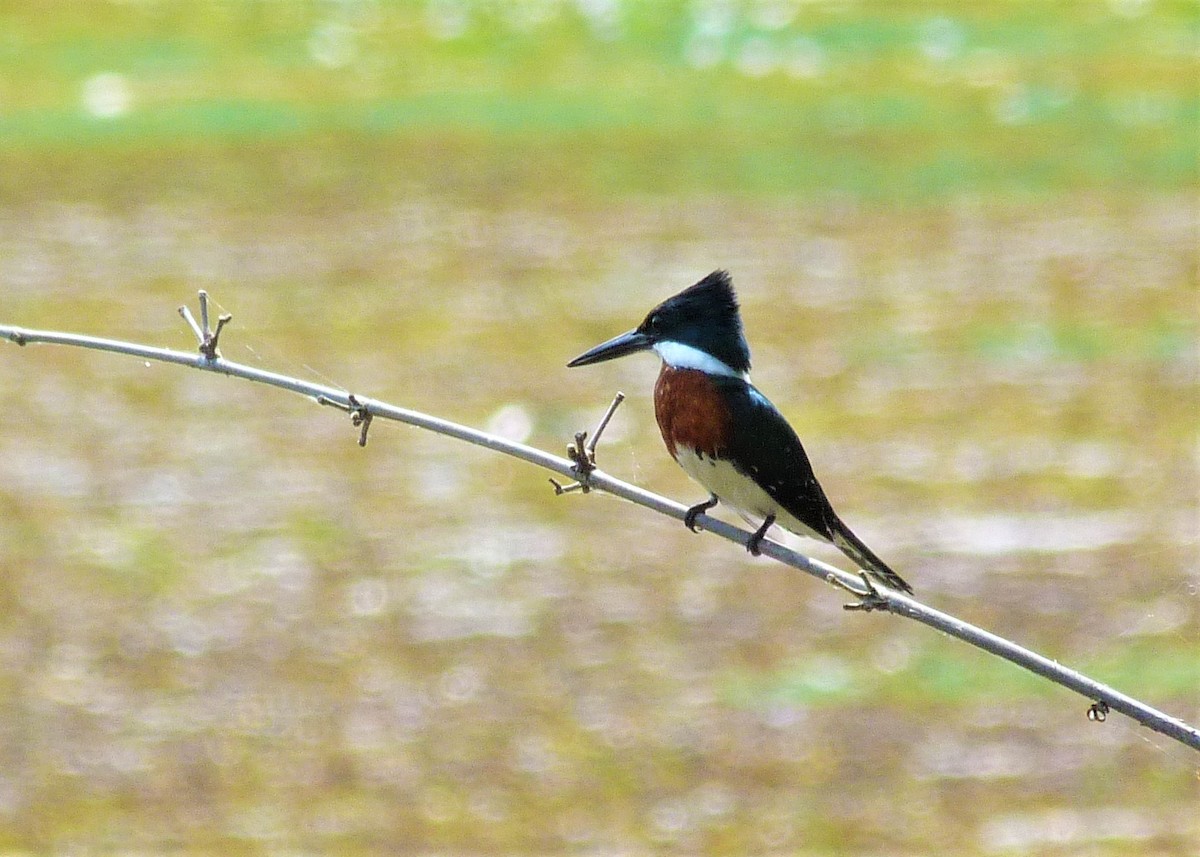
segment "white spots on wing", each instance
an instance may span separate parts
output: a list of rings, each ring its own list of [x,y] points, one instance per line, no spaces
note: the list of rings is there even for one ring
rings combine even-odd
[[[750,476],[737,470],[730,461],[703,457],[694,450],[684,446],[678,446],[676,460],[689,476],[719,498],[723,503],[737,511],[755,526],[769,515],[775,515],[780,526],[795,534],[819,538],[815,533],[787,512]],[[709,466],[702,466],[706,461]]]

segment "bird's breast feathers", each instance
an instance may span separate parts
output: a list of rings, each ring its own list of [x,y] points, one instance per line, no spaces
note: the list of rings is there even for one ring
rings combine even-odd
[[[664,362],[654,390],[655,413],[663,439],[673,457],[678,458],[677,447],[688,447],[703,456],[717,457],[719,452],[728,446],[732,424],[730,411],[713,377],[699,369],[674,367]]]
[[[655,388],[655,412],[664,441],[669,451],[688,475],[756,525],[769,515],[776,515],[779,525],[797,534],[825,539],[781,505],[758,481],[767,474],[755,473],[758,465],[735,464],[731,454],[734,412],[730,409],[721,384],[705,372],[694,369],[681,369],[664,364]],[[748,395],[755,396],[758,392],[749,387]]]
[[[731,461],[699,454],[689,446],[677,445],[675,459],[688,475],[745,518],[755,528],[769,515],[775,515],[780,526],[795,534],[828,541],[828,537],[817,532],[794,516],[771,496],[750,476],[738,469]]]

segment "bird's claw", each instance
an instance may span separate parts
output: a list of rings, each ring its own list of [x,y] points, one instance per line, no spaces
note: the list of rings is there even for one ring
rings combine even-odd
[[[693,533],[699,532],[696,526],[696,517],[714,507],[719,501],[715,495],[710,495],[710,499],[694,505],[687,510],[684,517],[685,526]]]
[[[751,535],[746,544],[746,548],[750,555],[756,557],[761,555],[761,543],[765,537],[766,533],[775,522],[776,516],[772,514],[767,516],[762,525]]]

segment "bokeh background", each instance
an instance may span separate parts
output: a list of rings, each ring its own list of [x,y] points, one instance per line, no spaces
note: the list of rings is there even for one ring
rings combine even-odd
[[[1199,8],[1192,0],[866,2],[553,0],[5,2],[0,7],[0,321],[192,348],[176,309],[203,287],[235,318],[223,341],[225,357],[336,385],[558,450],[621,389],[629,394],[600,450],[609,472],[688,503],[703,497],[663,452],[651,418],[652,358],[568,371],[565,360],[636,323],[652,304],[720,266],[735,274],[761,387],[795,423],[842,515],[930,601],[1195,723],[1200,717],[1197,431]],[[0,346],[0,850],[17,854],[534,854],[1195,855],[1200,848],[1200,756],[1117,715],[1090,724],[1084,700],[932,631],[889,616],[844,614],[842,593],[605,495],[555,497],[541,471],[410,428],[377,423],[365,451],[345,417],[278,390],[80,349]]]

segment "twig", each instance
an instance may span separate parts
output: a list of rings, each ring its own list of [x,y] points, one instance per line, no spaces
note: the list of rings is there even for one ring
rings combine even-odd
[[[575,481],[573,485],[555,487],[561,492],[597,489],[683,522],[689,508],[606,474],[595,466],[596,443],[623,396],[618,394],[588,441],[585,431],[576,435],[573,458],[562,458],[528,446],[429,415],[310,382],[225,360],[217,350],[217,341],[228,316],[222,316],[215,331],[208,331],[206,324],[199,326],[184,307],[179,311],[197,335],[201,352],[197,354],[63,332],[33,330],[0,324],[0,336],[18,344],[45,343],[90,348],[187,366],[278,387],[348,412],[361,428],[359,443],[365,445],[366,431],[372,416],[394,420],[518,458]],[[881,610],[918,621],[1049,679],[1092,700],[1087,719],[1101,723],[1110,711],[1120,712],[1151,729],[1200,751],[1200,730],[1071,669],[1012,642],[924,604],[904,594],[863,580],[858,576],[797,553],[771,540],[761,541],[761,554],[851,592],[860,602],[849,607],[866,611]],[[696,517],[706,531],[744,546],[753,534],[705,514]],[[207,296],[201,293],[202,320],[207,312]]]
[[[367,443],[367,436],[373,415],[368,408],[361,403],[353,394],[347,394],[347,402],[343,404],[342,402],[332,400],[323,395],[317,395],[316,404],[335,407],[350,414],[352,426],[361,427],[358,443],[360,447],[365,447]]]
[[[220,335],[223,329],[232,319],[232,315],[224,314],[220,316],[215,330],[210,328],[208,295],[206,291],[200,289],[198,296],[201,314],[201,323],[198,324],[187,306],[183,305],[178,308],[178,312],[184,319],[197,337],[199,350],[209,361],[219,358],[218,343]]]
[[[601,436],[619,405],[623,402],[625,395],[618,391],[592,434],[591,440],[586,442],[587,431],[577,432],[573,443],[567,446],[567,456],[575,465],[573,470],[574,482],[564,486],[552,477],[549,481],[554,487],[556,496],[578,490],[585,494],[590,492],[590,474],[596,470],[596,447]]]

